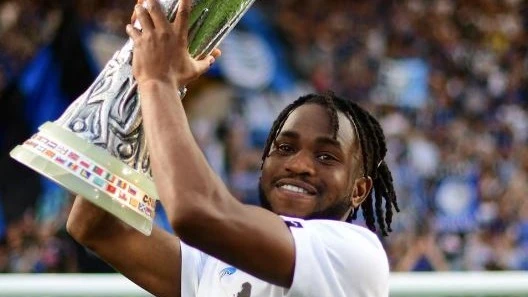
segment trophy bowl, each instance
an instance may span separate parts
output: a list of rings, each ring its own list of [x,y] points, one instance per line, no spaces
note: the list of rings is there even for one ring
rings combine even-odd
[[[129,225],[146,235],[151,235],[158,197],[151,172],[146,140],[142,127],[142,119],[136,83],[132,74],[132,59],[133,43],[130,38],[122,48],[115,53],[89,88],[67,108],[65,112],[54,122],[47,122],[40,126],[38,132],[10,152],[11,157],[59,184],[71,192],[78,194],[117,217]],[[189,53],[197,59],[209,54],[233,28],[255,0],[193,0],[189,32]],[[178,8],[179,0],[158,0],[164,9],[169,20],[173,20]],[[185,87],[179,92],[184,95]],[[140,27],[137,21],[135,26]]]

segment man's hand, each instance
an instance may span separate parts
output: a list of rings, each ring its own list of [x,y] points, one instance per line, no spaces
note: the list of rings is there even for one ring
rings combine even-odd
[[[176,18],[172,24],[167,19],[160,4],[155,0],[147,0],[147,9],[140,5],[136,4],[133,18],[138,20],[141,26],[141,31],[129,24],[126,29],[128,34],[134,42],[133,73],[136,80],[140,85],[150,81],[160,81],[167,82],[178,88],[186,85],[207,71],[221,53],[217,48],[210,55],[200,60],[192,58],[188,51],[188,31],[192,0],[180,0]]]

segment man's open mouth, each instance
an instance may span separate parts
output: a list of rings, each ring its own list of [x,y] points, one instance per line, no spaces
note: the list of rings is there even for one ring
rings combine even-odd
[[[314,195],[318,192],[317,191],[314,186],[311,185],[305,182],[296,180],[287,180],[283,179],[285,180],[281,180],[276,184],[277,188],[281,189],[295,193],[297,193],[309,195]]]

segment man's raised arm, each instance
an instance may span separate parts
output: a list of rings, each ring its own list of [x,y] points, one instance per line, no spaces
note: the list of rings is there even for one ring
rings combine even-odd
[[[106,262],[134,282],[156,296],[180,296],[180,285],[181,275],[180,271],[181,263],[179,239],[155,226],[151,235],[148,237],[126,225],[116,218],[78,195],[76,198],[67,223],[67,230],[74,239],[94,252]]]
[[[148,10],[140,6],[136,6],[136,16],[141,24],[142,32],[129,24],[126,31],[135,43],[133,66],[133,72],[138,84],[141,101],[144,129],[149,150],[154,179],[160,199],[166,211],[173,228],[183,241],[200,250],[272,284],[289,287],[292,282],[295,258],[295,249],[292,235],[284,222],[279,216],[261,208],[246,206],[238,201],[231,195],[222,181],[212,170],[193,137],[189,127],[183,105],[177,93],[179,88],[185,86],[207,70],[219,54],[218,50],[202,60],[193,59],[189,54],[187,37],[192,0],[181,0],[175,21],[171,24],[165,19],[158,2],[148,1]]]

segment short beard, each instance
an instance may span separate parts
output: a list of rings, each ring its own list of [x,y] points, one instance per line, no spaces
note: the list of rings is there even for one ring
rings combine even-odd
[[[334,204],[325,209],[319,210],[312,213],[302,219],[308,220],[313,219],[317,219],[336,220],[341,221],[350,209],[351,209],[352,205],[351,201],[349,197],[338,200],[339,203]],[[264,192],[261,182],[259,180],[259,194],[260,206],[270,211],[275,213],[271,205]]]
[[[273,212],[273,210],[270,203],[265,195],[262,185],[261,181],[260,180],[258,184],[259,196],[260,206],[272,212]]]

